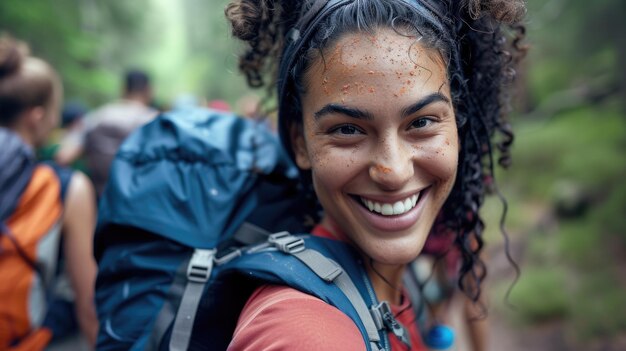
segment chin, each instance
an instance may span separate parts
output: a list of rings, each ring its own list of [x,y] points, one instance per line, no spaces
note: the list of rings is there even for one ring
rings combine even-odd
[[[364,248],[365,254],[376,262],[389,265],[405,265],[410,263],[415,260],[422,250],[425,240],[421,240],[417,243],[415,239],[408,243],[402,240],[397,240],[397,242],[387,243],[382,243],[379,245]]]

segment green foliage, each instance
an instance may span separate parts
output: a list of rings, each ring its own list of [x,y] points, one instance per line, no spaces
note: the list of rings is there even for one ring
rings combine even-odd
[[[592,214],[591,220],[595,223],[600,223],[602,226],[602,231],[608,235],[615,235],[622,243],[626,243],[626,184],[622,181],[611,187],[611,191],[605,201]]]
[[[568,331],[577,341],[612,336],[626,329],[626,301],[623,297],[624,285],[618,278],[620,268],[611,257],[621,257],[620,248],[626,243],[626,183],[622,182],[626,171],[626,161],[623,156],[626,144],[626,120],[615,104],[606,103],[602,105],[590,105],[561,113],[549,119],[526,121],[518,121],[516,143],[513,155],[514,168],[506,174],[506,189],[513,191],[513,201],[529,204],[542,203],[544,208],[555,207],[560,200],[580,197],[588,206],[577,217],[560,219],[558,225],[546,228],[517,224],[528,236],[528,248],[520,282],[514,289],[510,300],[518,307],[520,319],[528,323],[536,323],[547,319],[560,318],[568,321]],[[537,217],[532,214],[534,205],[514,206],[513,222]]]
[[[569,309],[571,312],[571,332],[576,338],[586,340],[584,339],[603,338],[610,337],[622,331],[626,330],[626,302],[623,289],[611,288],[615,285],[614,276],[607,271],[597,270],[597,271],[586,273],[580,280],[582,285],[574,292],[572,302]]]
[[[520,191],[549,202],[556,183],[560,180],[574,181],[590,192],[603,192],[609,186],[619,183],[626,172],[626,163],[623,157],[623,152],[626,141],[626,120],[615,108],[592,106],[561,114],[549,120],[543,120],[521,123],[517,126],[516,143],[513,150],[514,168],[507,176],[509,181],[520,185]]]
[[[515,311],[509,311],[528,323],[533,323],[567,317],[569,310],[569,293],[565,287],[566,283],[563,267],[555,265],[548,265],[546,266],[526,266],[520,279],[511,293],[510,300],[515,307]]]
[[[601,233],[602,229],[597,223],[582,219],[563,223],[559,231],[560,245],[560,250],[561,254],[569,263],[574,265],[579,269],[585,271],[592,269],[596,269],[605,265],[605,257],[602,248],[604,245],[604,235]]]
[[[228,0],[208,1],[186,0],[174,3],[167,0],[111,0],[107,1],[65,0],[52,1],[40,0],[2,0],[0,4],[0,31],[6,31],[30,44],[33,54],[50,62],[63,78],[66,98],[78,98],[93,106],[119,96],[122,72],[129,68],[143,68],[153,75],[155,83],[155,93],[161,101],[170,102],[179,93],[192,93],[207,99],[225,99],[232,103],[247,90],[244,79],[238,74],[235,54],[237,45],[228,33],[228,27],[222,11]]]
[[[4,0],[0,2],[0,31],[4,31],[29,44],[34,55],[41,57],[51,63],[60,74],[64,82],[66,97],[79,98],[92,104],[100,103],[119,94],[119,74],[130,62],[135,53],[145,48],[141,43],[149,22],[144,14],[150,11],[149,0],[124,1],[120,0],[102,2],[77,0],[38,1]]]
[[[624,75],[614,74],[621,71],[620,63],[626,59],[626,44],[619,33],[626,33],[626,22],[621,18],[626,11],[626,2],[617,0],[577,1],[551,0],[528,0],[528,41],[532,45],[528,61],[531,68],[528,81],[532,104],[539,105],[551,98],[553,93],[579,85],[585,85],[599,77],[606,76],[612,81],[624,83]]]

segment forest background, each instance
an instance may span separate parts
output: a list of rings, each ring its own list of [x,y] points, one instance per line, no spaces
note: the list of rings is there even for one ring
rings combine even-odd
[[[510,347],[538,350],[625,350],[626,346],[626,71],[626,0],[528,0],[527,41],[531,51],[518,77],[514,98],[515,110],[511,120],[516,132],[512,168],[498,172],[497,182],[509,205],[507,227],[513,257],[520,264],[522,273],[506,303],[505,294],[516,276],[503,255],[504,240],[498,228],[502,205],[495,196],[488,199],[484,209],[488,231],[490,317],[498,323],[491,323],[507,337]],[[223,14],[226,0],[54,0],[1,0],[0,5],[0,28],[29,43],[34,54],[50,61],[63,77],[66,100],[78,100],[92,108],[119,96],[122,74],[127,68],[138,67],[147,70],[154,78],[157,105],[166,109],[179,94],[190,94],[205,100],[222,99],[234,106],[240,97],[250,93],[236,69],[238,46],[230,36]]]

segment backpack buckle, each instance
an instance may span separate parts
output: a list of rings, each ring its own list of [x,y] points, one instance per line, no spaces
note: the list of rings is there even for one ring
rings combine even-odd
[[[279,250],[285,253],[292,254],[300,252],[305,250],[304,240],[292,235],[286,231],[285,231],[269,235],[268,243],[269,242]]]
[[[408,332],[395,318],[387,301],[382,301],[377,305],[372,307],[370,310],[375,325],[378,330],[385,330],[394,334],[400,341],[411,349],[411,343]]]
[[[193,254],[190,260],[187,271],[187,277],[189,281],[201,283],[206,283],[209,279],[211,275],[216,249],[195,249]]]

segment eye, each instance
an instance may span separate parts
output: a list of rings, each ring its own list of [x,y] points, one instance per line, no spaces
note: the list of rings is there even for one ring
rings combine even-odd
[[[412,128],[418,128],[416,129],[424,128],[428,126],[434,122],[432,118],[422,117],[423,118],[419,118],[413,121],[410,126]]]
[[[333,128],[329,131],[331,134],[350,135],[363,134],[363,133],[360,129],[353,125],[348,124],[344,124]]]

